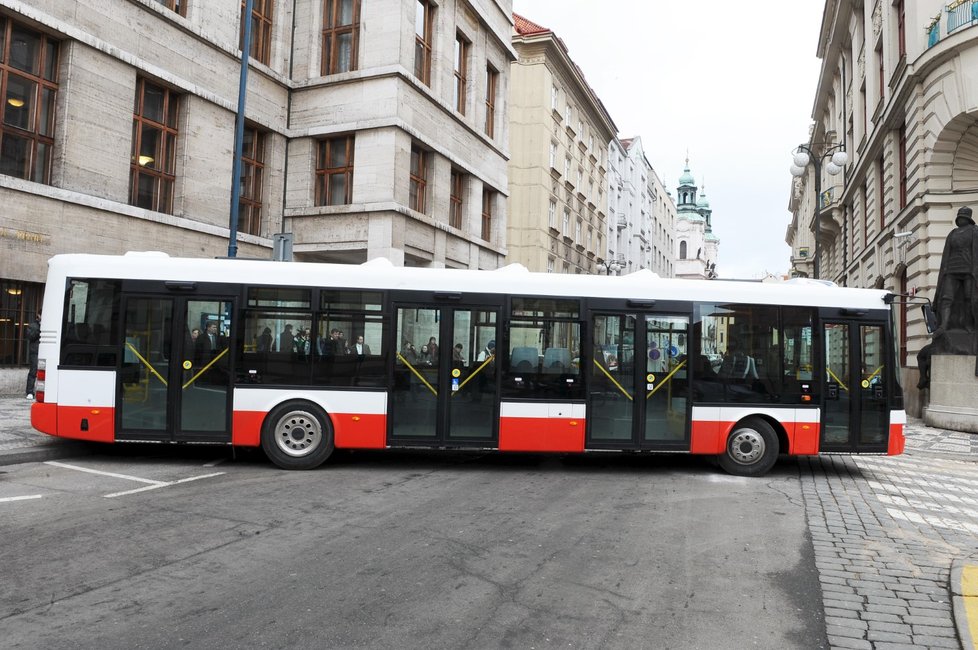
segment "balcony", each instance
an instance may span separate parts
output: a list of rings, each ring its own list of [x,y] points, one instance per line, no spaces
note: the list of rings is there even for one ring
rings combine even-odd
[[[617,217],[617,230],[624,230],[627,226],[627,217],[623,214],[619,214]]]
[[[945,23],[944,36],[948,36],[959,28],[978,25],[978,0],[956,0],[946,6],[944,11],[933,18],[927,28],[928,38],[928,48],[933,47],[941,40],[941,16],[945,17]]]

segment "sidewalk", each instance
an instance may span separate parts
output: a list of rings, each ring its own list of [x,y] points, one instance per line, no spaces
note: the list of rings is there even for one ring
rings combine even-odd
[[[30,423],[30,407],[33,402],[22,397],[0,396],[0,466],[32,462],[36,462],[90,453],[91,446],[79,441],[69,440],[46,435],[33,429]]]

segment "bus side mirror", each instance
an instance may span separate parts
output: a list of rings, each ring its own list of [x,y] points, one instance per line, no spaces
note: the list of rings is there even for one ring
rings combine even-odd
[[[937,318],[930,304],[926,304],[921,306],[926,328],[929,334],[933,334],[938,328]]]

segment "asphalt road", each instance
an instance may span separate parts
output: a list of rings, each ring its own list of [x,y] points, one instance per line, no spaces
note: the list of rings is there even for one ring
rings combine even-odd
[[[400,452],[339,454],[327,466],[312,472],[280,472],[256,454],[214,463],[214,449],[123,448],[106,455],[5,467],[0,475],[0,498],[24,497],[0,502],[0,645],[6,648],[360,648],[815,648],[827,646],[818,579],[807,529],[796,461],[782,461],[762,479],[733,478],[695,457],[477,455]]]

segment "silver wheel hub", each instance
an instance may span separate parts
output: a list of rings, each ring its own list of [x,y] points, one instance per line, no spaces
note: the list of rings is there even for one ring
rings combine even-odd
[[[274,434],[276,445],[281,451],[290,456],[299,457],[312,453],[323,442],[323,432],[319,420],[310,412],[298,410],[289,413],[280,418],[276,424]]]
[[[739,429],[733,433],[728,444],[728,454],[735,462],[745,465],[749,465],[758,462],[764,454],[766,446],[763,437],[756,431],[752,429]]]

